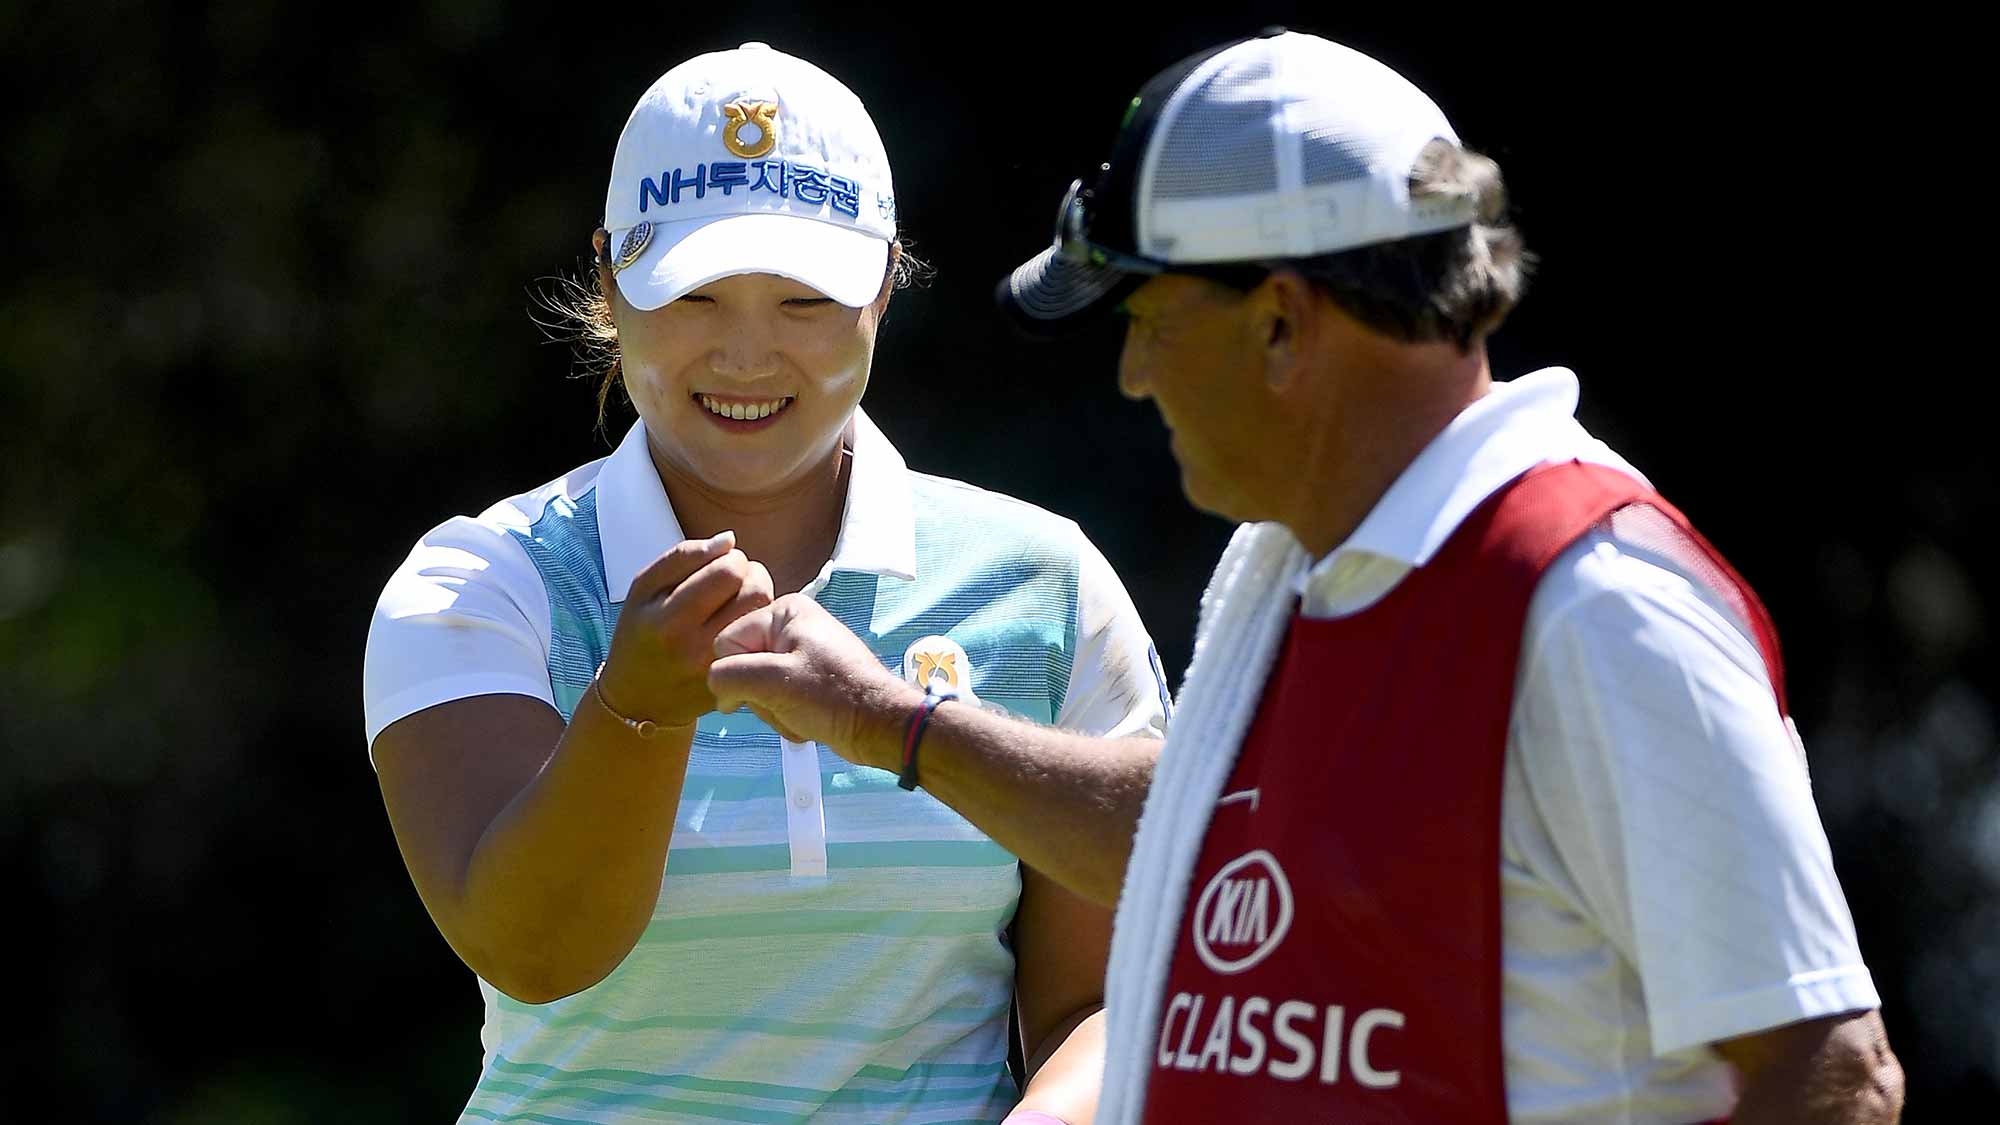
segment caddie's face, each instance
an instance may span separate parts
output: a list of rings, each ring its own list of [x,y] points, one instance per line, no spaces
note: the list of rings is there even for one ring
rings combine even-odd
[[[860,309],[844,306],[801,283],[770,274],[744,274],[711,282],[656,310],[639,312],[617,296],[614,306],[625,386],[653,441],[655,458],[664,472],[682,474],[690,483],[730,497],[779,496],[825,467],[866,387],[879,320],[886,306],[887,286],[876,302]]]
[[[1152,400],[1171,434],[1170,446],[1180,467],[1184,493],[1195,507],[1235,520],[1263,518],[1259,477],[1269,420],[1262,376],[1262,353],[1241,294],[1216,283],[1183,275],[1166,274],[1153,278],[1126,299],[1120,309],[1127,323],[1119,370],[1119,388],[1128,398]]]

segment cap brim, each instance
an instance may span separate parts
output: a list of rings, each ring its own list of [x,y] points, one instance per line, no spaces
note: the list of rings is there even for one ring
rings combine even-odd
[[[1148,277],[1094,264],[1078,264],[1060,256],[1053,246],[1016,268],[996,288],[996,299],[1017,327],[1032,336],[1050,338],[1069,334],[1097,319],[1145,281]]]
[[[775,274],[804,284],[845,306],[858,308],[873,302],[881,291],[888,264],[889,242],[880,236],[807,217],[773,212],[755,212],[696,220],[655,224],[652,241],[638,259],[617,273],[617,286],[628,304],[641,311],[657,309],[703,285],[725,277],[751,273]],[[625,231],[611,231],[611,246],[620,245]]]

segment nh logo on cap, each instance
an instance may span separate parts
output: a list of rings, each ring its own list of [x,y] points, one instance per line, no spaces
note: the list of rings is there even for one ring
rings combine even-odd
[[[1295,910],[1289,883],[1272,853],[1258,848],[1221,867],[1202,892],[1193,914],[1193,935],[1198,956],[1213,971],[1226,975],[1244,971],[1269,956],[1286,936]]]
[[[726,122],[722,132],[723,143],[730,153],[745,160],[764,157],[775,149],[777,141],[775,117],[780,108],[777,102],[753,101],[745,99],[727,104],[724,108]],[[746,143],[741,136],[741,132],[747,126],[755,127],[758,134],[756,140]]]

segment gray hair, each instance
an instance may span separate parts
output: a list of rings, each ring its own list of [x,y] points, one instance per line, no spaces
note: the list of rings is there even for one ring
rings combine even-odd
[[[1470,226],[1283,263],[1298,272],[1343,310],[1377,332],[1406,343],[1451,342],[1463,353],[1496,329],[1522,297],[1533,260],[1508,218],[1505,186],[1496,161],[1440,138],[1423,148],[1409,179],[1412,200],[1443,199],[1472,202],[1476,218]]]

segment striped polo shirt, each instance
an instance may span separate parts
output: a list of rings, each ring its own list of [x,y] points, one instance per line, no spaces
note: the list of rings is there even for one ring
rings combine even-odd
[[[1005,1063],[1014,968],[1006,932],[1021,891],[1017,859],[927,792],[903,792],[890,772],[852,765],[820,745],[787,743],[747,711],[703,716],[697,727],[655,916],[626,960],[597,986],[550,1004],[521,1004],[482,981],[485,1054],[463,1121],[996,1121],[1018,1097]],[[945,636],[962,649],[975,695],[1036,721],[1109,735],[1162,729],[1167,701],[1156,657],[1121,585],[1073,523],[1004,496],[908,471],[888,441],[857,411],[847,509],[835,555],[807,591],[897,670],[916,641]],[[681,537],[637,424],[611,457],[426,536],[386,588],[369,637],[366,695],[369,739],[397,718],[446,700],[496,692],[537,695],[568,718],[607,651],[629,579]]]

